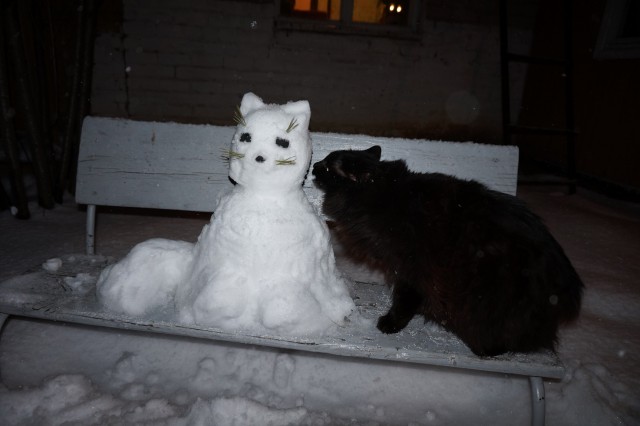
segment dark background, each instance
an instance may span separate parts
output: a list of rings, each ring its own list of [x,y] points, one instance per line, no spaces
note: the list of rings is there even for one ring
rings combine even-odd
[[[277,0],[230,1],[226,0],[26,0],[2,2],[3,64],[3,142],[4,154],[0,154],[0,175],[11,205],[21,196],[16,184],[32,175],[50,177],[50,183],[38,185],[39,204],[50,207],[72,191],[81,119],[86,114],[146,120],[232,125],[233,110],[245,92],[252,91],[271,104],[307,98],[312,106],[311,130],[503,144],[501,89],[499,6],[498,0],[421,1],[416,31],[401,35],[374,31],[348,31],[286,26]],[[577,176],[581,185],[604,190],[611,195],[636,198],[640,190],[640,132],[637,122],[640,117],[640,38],[637,0],[587,0],[573,3],[571,35]],[[510,112],[516,124],[562,128],[565,124],[564,88],[567,80],[561,67],[515,63],[510,66]],[[508,2],[509,43],[511,52],[563,58],[562,2],[553,0],[514,0]],[[564,136],[516,136],[510,141],[521,148],[521,170],[549,170],[562,173],[568,164]],[[8,127],[12,127],[20,166],[11,162]],[[18,66],[15,46],[24,54],[23,69]],[[37,163],[37,148],[42,150],[47,165]],[[25,103],[23,93],[27,85],[31,104]],[[623,10],[623,18],[614,19],[617,9]]]

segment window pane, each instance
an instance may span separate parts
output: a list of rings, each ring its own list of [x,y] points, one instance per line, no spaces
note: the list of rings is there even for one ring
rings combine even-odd
[[[323,20],[329,19],[336,20],[340,20],[340,0],[281,0],[281,14],[284,16],[291,16],[300,17]]]
[[[352,17],[354,22],[376,23],[391,25],[406,25],[409,8],[409,0],[354,0],[353,13]]]
[[[327,0],[328,4],[328,12],[331,20],[340,20],[341,0]]]

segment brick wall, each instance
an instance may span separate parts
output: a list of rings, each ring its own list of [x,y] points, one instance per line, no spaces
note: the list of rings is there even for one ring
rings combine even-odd
[[[485,7],[480,20],[443,17],[431,8],[421,18],[421,36],[412,40],[369,36],[275,30],[276,2],[208,0],[122,0],[121,24],[99,32],[96,45],[91,114],[148,120],[222,124],[232,124],[232,112],[245,92],[252,91],[271,104],[308,98],[312,108],[311,130],[488,142],[499,141],[501,122],[497,10]]]

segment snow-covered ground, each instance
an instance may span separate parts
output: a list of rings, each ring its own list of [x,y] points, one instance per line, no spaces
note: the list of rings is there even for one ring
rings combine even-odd
[[[109,424],[226,425],[308,424],[315,425],[357,424],[361,425],[414,424],[437,425],[524,425],[530,423],[529,390],[527,379],[445,369],[389,365],[254,347],[214,344],[203,341],[17,319],[10,319],[0,335],[0,424],[50,424],[105,425]],[[524,187],[518,193],[544,219],[567,252],[587,286],[580,321],[562,331],[559,353],[568,370],[563,381],[546,383],[547,425],[640,425],[640,207],[613,202],[583,191],[573,196],[562,195],[557,189]],[[15,221],[7,211],[0,212],[0,281],[37,267],[48,259],[84,250],[84,214],[69,202],[49,212],[33,207],[31,221]],[[98,218],[97,248],[99,253],[122,258],[135,243],[154,237],[194,241],[209,218],[207,214],[161,214],[103,209]]]

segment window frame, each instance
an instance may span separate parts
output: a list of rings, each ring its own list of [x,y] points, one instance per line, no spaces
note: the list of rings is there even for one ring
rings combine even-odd
[[[631,0],[608,0],[606,6],[594,51],[594,58],[599,60],[610,59],[635,59],[640,58],[640,37],[624,37],[620,35],[624,27],[627,9]]]
[[[352,21],[354,0],[340,0],[340,20],[318,20],[310,18],[289,16],[282,16],[281,11],[281,0],[275,0],[276,11],[275,28],[281,31],[293,31],[337,34],[360,35],[379,37],[410,39],[420,39],[420,29],[419,21],[421,0],[409,0],[409,9],[406,25],[390,25]]]

